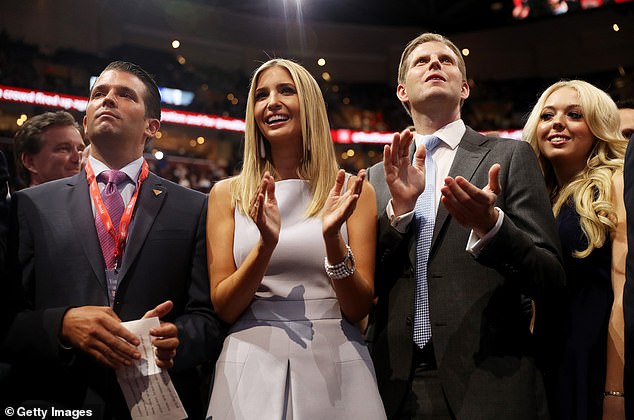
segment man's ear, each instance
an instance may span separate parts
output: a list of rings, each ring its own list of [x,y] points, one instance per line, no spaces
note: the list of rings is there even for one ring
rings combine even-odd
[[[404,103],[407,102],[408,102],[408,96],[404,85],[400,84],[398,84],[396,91],[396,95],[400,101]]]
[[[25,168],[29,170],[29,172],[37,173],[37,168],[36,168],[34,163],[33,162],[33,155],[25,152],[20,155],[20,160],[22,160],[22,164]]]
[[[37,174],[38,172],[33,160],[33,155],[25,152],[23,152],[20,157],[22,163],[25,168],[30,172],[34,174]]]
[[[160,128],[160,122],[158,119],[152,118],[147,118],[146,121],[145,137],[147,142],[147,139],[153,138]]]
[[[461,98],[462,102],[468,98],[470,94],[470,88],[468,82],[465,80],[462,81],[461,92]]]

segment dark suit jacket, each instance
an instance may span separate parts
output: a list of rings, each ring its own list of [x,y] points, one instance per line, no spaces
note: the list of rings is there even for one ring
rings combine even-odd
[[[8,226],[9,222],[9,203],[7,199],[8,191],[8,185],[9,177],[8,164],[4,154],[1,150],[0,152],[0,273],[4,273],[6,259]]]
[[[8,191],[8,182],[10,178],[7,161],[3,152],[0,150],[0,279],[4,278],[8,275],[6,266],[7,258],[7,247],[9,219],[9,200],[7,199]],[[10,365],[5,363],[0,362],[0,395],[8,393],[8,378],[10,371]],[[7,322],[9,318],[8,305],[0,305],[0,338],[6,332]]]
[[[548,417],[542,378],[533,358],[532,338],[524,311],[523,295],[537,300],[552,289],[561,288],[565,283],[556,228],[542,176],[534,154],[527,143],[483,136],[468,128],[458,147],[449,176],[461,175],[480,188],[488,184],[488,169],[495,163],[501,163],[501,191],[495,204],[506,213],[500,230],[476,259],[465,251],[470,231],[456,222],[441,203],[438,209],[428,264],[429,301],[432,335],[439,375],[450,409],[458,419],[531,419]],[[371,346],[381,394],[389,417],[397,412],[409,387],[413,348],[413,318],[415,287],[414,271],[416,255],[415,236],[411,227],[405,235],[390,226],[385,210],[391,196],[385,181],[383,164],[379,163],[368,170],[368,178],[376,190],[379,219],[375,289],[378,297]]]
[[[79,175],[19,191],[14,197],[15,259],[18,265],[12,284],[2,288],[10,291],[18,305],[2,348],[4,354],[18,366],[17,382],[26,382],[25,390],[16,385],[19,399],[42,400],[73,407],[89,408],[99,411],[105,406],[104,417],[125,418],[129,415],[113,371],[79,351],[68,351],[60,347],[59,334],[64,313],[71,307],[90,305],[108,306],[104,263],[95,226],[86,174],[82,171]],[[198,418],[202,409],[197,366],[214,360],[222,344],[222,326],[212,309],[207,268],[205,226],[206,196],[150,174],[141,187],[120,271],[120,280],[113,309],[123,321],[138,319],[148,310],[168,299],[174,301],[174,309],[163,319],[177,324],[180,343],[171,374],[181,398],[192,418]]]
[[[628,253],[626,259],[626,281],[624,287],[623,305],[625,328],[625,357],[624,390],[626,394],[625,402],[626,418],[630,419],[634,419],[634,136],[628,144],[625,158],[624,171],[624,200],[627,216],[627,229]]]

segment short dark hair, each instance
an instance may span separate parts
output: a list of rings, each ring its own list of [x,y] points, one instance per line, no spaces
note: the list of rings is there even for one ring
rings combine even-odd
[[[146,87],[146,93],[144,96],[144,101],[146,110],[144,115],[149,118],[161,119],[161,99],[159,89],[157,84],[153,77],[141,67],[138,65],[130,62],[122,61],[115,61],[109,64],[104,69],[101,74],[107,71],[113,70],[125,72],[135,75]]]
[[[617,108],[620,109],[634,109],[634,99],[626,99],[622,100],[616,101]]]
[[[58,111],[56,112],[46,112],[32,117],[27,120],[16,133],[14,137],[14,157],[18,175],[29,185],[31,181],[31,174],[23,165],[21,157],[23,153],[34,155],[40,152],[43,146],[42,134],[52,127],[60,127],[71,126],[77,129],[83,139],[84,137],[82,129],[73,116],[73,115],[65,111]]]

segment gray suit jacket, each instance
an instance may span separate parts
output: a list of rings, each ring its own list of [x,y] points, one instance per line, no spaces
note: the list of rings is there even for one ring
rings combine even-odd
[[[2,346],[4,356],[16,365],[16,399],[42,400],[68,407],[95,409],[106,418],[125,418],[129,416],[113,372],[81,352],[70,352],[60,347],[59,334],[64,313],[71,307],[89,305],[108,306],[105,266],[95,226],[86,176],[84,171],[75,176],[19,191],[14,197],[13,216],[13,259],[16,264],[12,283],[3,282],[3,290],[12,293],[11,302],[16,302],[6,338]],[[175,306],[165,319],[178,325],[180,342],[171,373],[183,402],[194,417],[204,408],[200,402],[200,385],[196,372],[197,366],[213,361],[222,346],[223,326],[214,313],[211,305],[206,256],[206,196],[150,174],[141,187],[120,271],[120,280],[113,309],[123,321],[138,319],[148,310],[170,298]],[[26,388],[20,389],[20,380],[26,381]]]
[[[565,284],[561,262],[559,241],[543,178],[533,152],[527,143],[484,136],[468,128],[458,147],[449,176],[462,176],[481,189],[488,184],[488,169],[495,163],[501,163],[500,181],[501,190],[496,203],[506,214],[498,233],[476,259],[465,251],[470,230],[457,223],[442,204],[438,208],[428,265],[429,301],[433,343],[441,381],[450,408],[458,419],[525,419],[546,418],[548,414],[543,381],[535,362],[532,337],[525,312],[525,295],[537,301]],[[411,227],[405,235],[392,228],[384,210],[391,197],[385,181],[383,164],[379,163],[368,170],[368,178],[376,190],[379,219],[375,288],[378,299],[370,341],[380,389],[389,418],[397,413],[409,388],[413,349],[413,315],[415,288],[414,270],[416,255],[415,236]]]

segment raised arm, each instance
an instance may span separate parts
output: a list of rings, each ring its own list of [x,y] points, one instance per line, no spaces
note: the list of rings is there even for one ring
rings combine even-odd
[[[332,281],[343,314],[352,324],[360,321],[368,314],[371,307],[373,296],[373,284],[375,260],[376,234],[376,200],[374,190],[370,184],[365,181],[365,171],[361,169],[357,177],[351,179],[347,191],[343,192],[345,176],[343,169],[338,174],[336,184],[333,188],[324,209],[323,233],[327,257],[330,264],[336,264],[344,260],[347,250],[340,234],[340,228],[343,222],[347,222],[348,241],[355,260],[356,269],[350,276]]]
[[[384,147],[384,166],[386,185],[387,183],[392,199],[392,204],[395,215],[401,215],[413,211],[419,195],[424,191],[425,185],[425,163],[426,151],[424,146],[417,149],[415,154],[413,164],[409,157],[410,149],[413,139],[413,134],[410,130],[406,129],[399,133],[395,133],[391,144]]]
[[[232,179],[218,183],[210,193],[207,221],[207,248],[212,302],[219,317],[227,323],[234,323],[251,302],[261,282],[279,237],[280,225],[279,211],[275,197],[275,184],[273,178],[266,173],[250,205],[250,217],[254,220],[260,231],[260,238],[241,266],[236,269],[233,253],[233,240],[235,227],[233,209],[231,202],[230,185]]]
[[[448,211],[460,224],[472,230],[480,238],[485,236],[493,227],[496,223],[499,216],[498,212],[494,207],[497,197],[501,189],[499,179],[500,165],[496,163],[489,170],[489,180],[487,185],[481,189],[472,184],[463,177],[459,176],[454,179],[450,177],[445,178],[445,184],[441,190],[443,194],[442,202],[446,207]]]
[[[481,250],[476,258],[479,263],[495,269],[506,278],[520,286],[522,293],[533,299],[546,295],[551,296],[554,291],[560,291],[565,284],[565,275],[561,261],[560,243],[544,180],[533,151],[527,143],[507,140],[498,140],[495,161],[500,162],[500,173],[496,176],[499,182],[496,205],[502,209],[504,216],[497,232]],[[495,166],[492,157],[487,167]],[[491,182],[490,172],[486,182]]]

